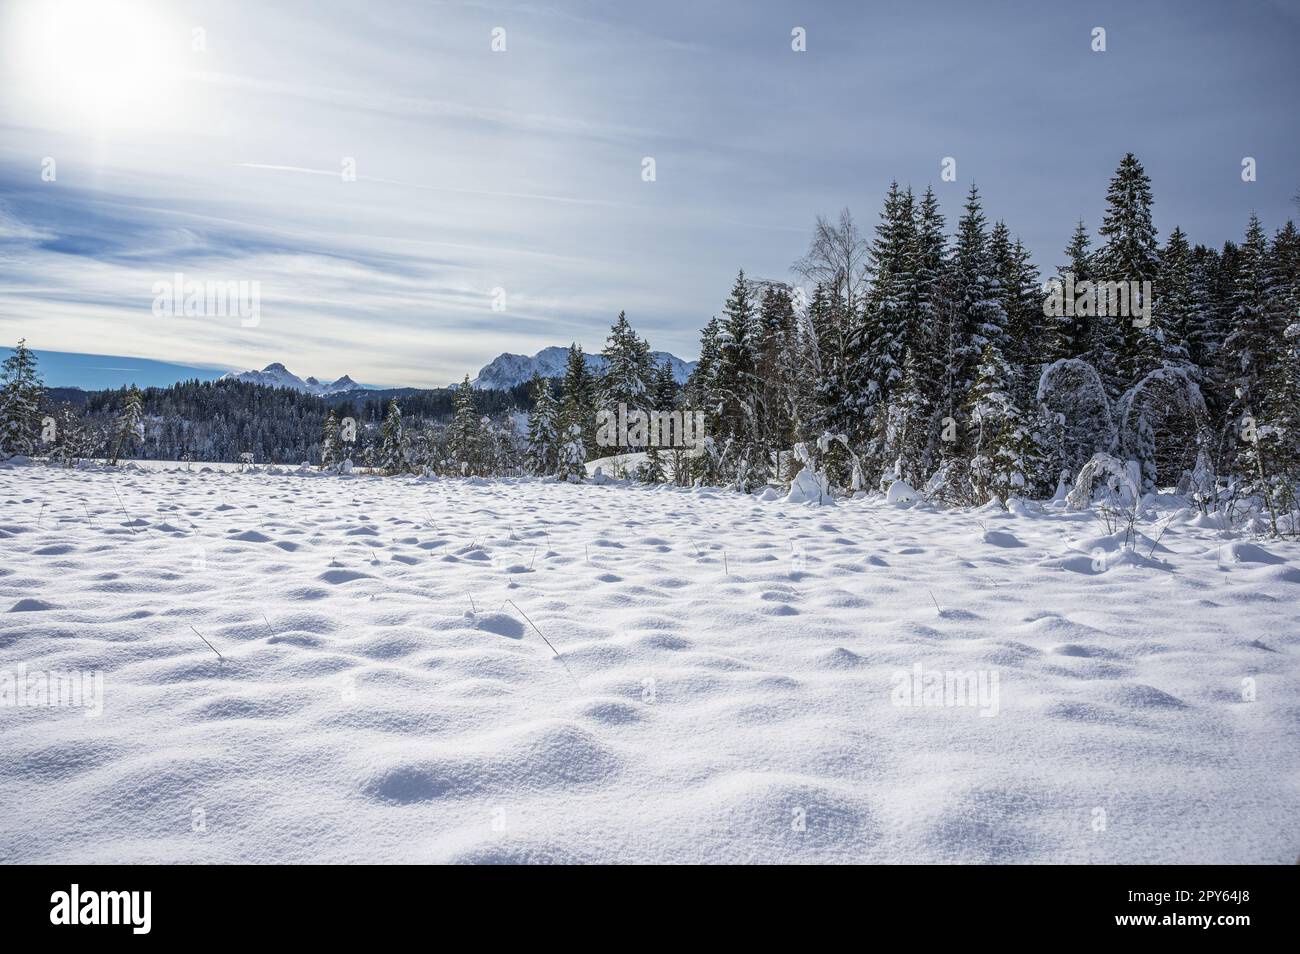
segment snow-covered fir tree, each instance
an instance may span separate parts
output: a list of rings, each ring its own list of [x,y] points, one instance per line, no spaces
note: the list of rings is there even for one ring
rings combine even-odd
[[[595,433],[597,398],[597,384],[589,370],[582,347],[575,342],[570,347],[567,357],[564,377],[562,382],[559,418],[561,434],[565,443],[571,439],[573,428],[578,428],[578,436],[583,448],[583,461],[587,460],[595,450]]]
[[[1065,262],[1059,268],[1055,277],[1060,286],[1063,306],[1068,295],[1071,307],[1061,307],[1061,315],[1054,315],[1045,319],[1048,323],[1048,348],[1045,356],[1048,361],[1086,357],[1091,344],[1090,316],[1071,306],[1075,297],[1070,293],[1081,283],[1093,280],[1090,251],[1091,239],[1083,220],[1079,220],[1065,249]]]
[[[624,312],[620,312],[610,331],[603,354],[605,365],[599,384],[600,407],[615,416],[624,407],[628,414],[638,411],[650,411],[652,378],[654,369],[648,343],[633,330]],[[605,454],[640,451],[639,447],[620,447],[602,449]]]
[[[709,429],[722,452],[726,474],[739,487],[749,488],[767,480],[767,461],[758,437],[758,382],[755,371],[756,317],[743,269],[738,275],[725,305],[718,335],[718,352],[708,404],[711,414],[708,419]]]
[[[335,412],[331,410],[324,424],[321,445],[321,470],[327,470],[335,468],[340,462],[339,425]]]
[[[407,442],[401,410],[397,400],[393,399],[389,403],[387,412],[380,430],[380,443],[377,456],[377,466],[384,474],[393,475],[404,473],[408,469],[407,450]]]
[[[475,403],[473,390],[467,374],[456,392],[453,417],[448,429],[447,451],[452,471],[461,476],[477,475],[480,471],[484,449],[483,419]]]
[[[143,400],[140,390],[133,385],[124,390],[122,408],[115,422],[112,448],[109,458],[109,463],[116,464],[123,455],[131,455],[144,440],[143,409]]]
[[[1100,230],[1104,242],[1096,253],[1094,264],[1098,281],[1121,282],[1139,290],[1144,282],[1156,283],[1159,271],[1159,254],[1156,231],[1152,219],[1152,193],[1150,181],[1141,164],[1132,153],[1127,153],[1109,183],[1106,199],[1107,207]],[[1144,304],[1136,294],[1129,301],[1130,315],[1099,316],[1096,322],[1099,347],[1114,351],[1113,366],[1100,369],[1116,393],[1123,391],[1160,363],[1160,349],[1155,326],[1142,324],[1141,312]]]
[[[40,409],[43,398],[43,387],[37,368],[37,358],[26,346],[25,339],[20,339],[12,355],[5,360],[0,371],[0,459],[16,455],[29,456],[37,452],[39,431]]]
[[[551,383],[547,380],[534,375],[531,386],[535,403],[529,416],[528,445],[528,457],[531,470],[535,474],[542,475],[555,474],[558,465],[560,438],[559,406],[554,396]]]

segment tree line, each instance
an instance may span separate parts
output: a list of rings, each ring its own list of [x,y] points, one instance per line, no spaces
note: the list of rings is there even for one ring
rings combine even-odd
[[[1135,468],[1142,491],[1165,486],[1209,498],[1225,491],[1253,493],[1293,510],[1300,462],[1300,236],[1290,221],[1270,237],[1253,214],[1240,241],[1197,245],[1177,226],[1160,242],[1153,223],[1151,182],[1137,158],[1129,153],[1111,179],[1096,237],[1079,221],[1048,283],[1004,221],[989,222],[978,189],[972,184],[951,235],[935,194],[891,185],[871,236],[864,235],[846,209],[837,219],[818,218],[807,254],[792,266],[802,283],[754,280],[740,271],[722,308],[702,329],[697,367],[682,385],[620,312],[603,347],[604,370],[596,374],[575,342],[561,378],[528,382],[509,393],[458,388],[365,396],[361,405],[230,382],[92,394],[83,411],[61,406],[55,419],[62,444],[48,455],[66,461],[84,451],[76,436],[94,424],[86,445],[182,458],[311,461],[327,468],[364,465],[384,472],[484,476],[536,474],[581,481],[592,459],[610,457],[646,482],[727,485],[741,491],[789,483],[807,466],[832,494],[884,490],[900,482],[937,501],[972,504],[1057,493],[1099,457]],[[36,448],[42,403],[21,344],[0,379],[0,447],[19,454]],[[600,413],[613,407],[635,414],[703,411],[706,436],[695,446],[600,437]]]

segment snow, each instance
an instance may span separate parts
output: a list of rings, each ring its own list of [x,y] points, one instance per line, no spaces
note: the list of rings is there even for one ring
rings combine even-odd
[[[483,367],[471,382],[471,386],[480,389],[497,389],[506,390],[531,380],[535,374],[547,379],[564,376],[569,348],[551,345],[532,356],[503,353]],[[671,366],[674,378],[680,384],[684,384],[698,363],[684,360],[666,352],[651,352],[651,360],[656,367],[667,361]],[[595,375],[604,372],[606,360],[600,353],[588,353],[584,355],[588,367]]]
[[[132,469],[67,471],[0,466],[0,672],[102,672],[102,711],[0,705],[0,859],[10,862],[844,861],[895,862],[1292,863],[1299,803],[1299,545],[1210,526],[1161,497],[1133,547],[1090,512],[1020,501],[1015,512],[889,506],[880,495],[813,507],[716,490],[545,482],[306,477],[288,470]],[[932,705],[926,673],[971,673],[969,705]]]
[[[914,488],[906,481],[899,479],[894,481],[890,484],[886,496],[887,503],[898,503],[917,500],[919,496]]]
[[[323,383],[313,376],[303,379],[292,373],[282,363],[276,362],[268,365],[260,371],[253,370],[236,373],[228,373],[222,376],[220,380],[235,380],[268,387],[281,387],[320,396],[327,396],[362,389],[370,389],[365,386],[359,385],[346,374],[331,383]]]

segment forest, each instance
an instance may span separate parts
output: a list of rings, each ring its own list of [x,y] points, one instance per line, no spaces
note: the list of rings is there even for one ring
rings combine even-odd
[[[869,236],[845,209],[836,219],[818,217],[807,254],[791,265],[797,282],[752,281],[740,271],[721,310],[702,327],[697,368],[683,386],[651,358],[651,347],[621,312],[604,343],[604,372],[594,373],[575,342],[564,375],[500,392],[461,387],[429,391],[353,392],[330,399],[227,381],[89,393],[82,404],[54,401],[41,387],[34,360],[21,344],[0,378],[0,449],[68,465],[86,457],[309,463],[323,468],[478,477],[537,475],[582,481],[595,458],[612,458],[617,473],[652,483],[730,487],[743,493],[810,480],[825,495],[889,491],[892,486],[946,505],[1058,496],[1079,480],[1126,484],[1134,495],[1165,487],[1207,501],[1252,496],[1275,517],[1295,511],[1300,447],[1300,235],[1289,221],[1270,236],[1252,214],[1239,240],[1196,244],[1176,225],[1161,242],[1152,219],[1153,187],[1138,158],[1128,153],[1113,172],[1096,235],[1078,221],[1054,273],[1043,276],[1005,221],[990,221],[977,186],[971,186],[951,234],[934,192],[891,186]],[[600,446],[595,436],[602,409],[620,406],[634,411],[703,413],[706,437],[694,447]]]

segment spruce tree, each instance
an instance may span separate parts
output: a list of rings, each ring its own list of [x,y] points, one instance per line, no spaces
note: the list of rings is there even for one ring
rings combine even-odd
[[[586,461],[595,447],[596,387],[580,345],[573,343],[568,353],[560,403],[560,432],[566,444],[573,439],[573,428],[578,428],[577,437],[583,448],[582,461]]]
[[[720,324],[716,316],[712,316],[701,332],[700,349],[699,358],[685,385],[686,400],[689,404],[702,409],[709,408],[713,398],[713,381],[717,366],[719,347]]]
[[[1262,381],[1263,394],[1259,404],[1264,425],[1260,428],[1260,453],[1266,456],[1266,471],[1276,475],[1274,491],[1279,509],[1286,512],[1300,509],[1300,234],[1289,220],[1275,235],[1272,245],[1270,284],[1272,320],[1274,339],[1272,359]]]
[[[1021,407],[1014,399],[1012,383],[1014,372],[995,342],[990,342],[985,348],[968,402],[974,435],[969,471],[971,483],[979,496],[988,499],[996,497],[1004,501],[1010,496],[1033,496],[1051,484],[1051,455],[1044,436],[1039,430],[1039,416],[1032,410]]]
[[[50,462],[69,467],[74,466],[78,460],[90,456],[93,449],[93,440],[82,418],[70,404],[64,403],[58,409],[55,416],[55,433],[49,451]]]
[[[43,398],[43,387],[37,368],[37,358],[25,345],[25,339],[20,339],[13,354],[4,361],[0,375],[0,459],[16,455],[30,456],[36,452],[40,409]]]
[[[670,438],[670,446],[662,449],[652,446],[647,449],[647,468],[645,479],[649,482],[662,482],[669,479],[664,460],[672,461],[674,479],[681,479],[685,463],[685,451],[682,445],[682,434],[675,430],[664,430],[660,436]],[[682,390],[674,376],[671,362],[666,360],[656,368],[652,384],[652,409],[662,414],[671,413],[678,409],[681,399]],[[692,412],[688,406],[680,411],[683,417]]]
[[[1151,215],[1152,196],[1150,181],[1141,164],[1132,153],[1127,153],[1121,161],[1107,189],[1107,206],[1100,232],[1104,240],[1095,260],[1098,281],[1136,283],[1133,288],[1140,288],[1142,282],[1158,281],[1159,259],[1157,236]],[[1141,325],[1142,302],[1136,293],[1130,299],[1130,315],[1097,316],[1096,335],[1099,348],[1115,350],[1114,360],[1105,359],[1107,367],[1098,369],[1114,392],[1119,393],[1131,386],[1157,365],[1161,353],[1154,328]]]
[[[392,399],[380,429],[380,444],[378,456],[378,466],[385,475],[395,475],[405,472],[408,466],[407,455],[407,442],[404,429],[401,409],[396,399]],[[468,387],[468,377],[465,385]]]
[[[605,365],[599,386],[601,408],[611,414],[618,415],[622,406],[628,414],[650,410],[650,391],[653,369],[649,346],[631,327],[624,312],[620,313],[611,330],[603,354]],[[619,447],[604,450],[605,454],[639,451],[640,447]]]
[[[453,417],[448,430],[447,449],[454,472],[462,476],[478,475],[482,468],[485,437],[483,430],[483,420],[476,406],[473,391],[467,374],[457,390],[453,402]]]
[[[337,466],[340,462],[339,427],[335,412],[331,409],[324,423],[321,450],[321,470],[328,470]]]
[[[876,406],[883,407],[889,398],[889,392],[902,377],[905,348],[913,338],[916,316],[909,308],[915,301],[917,248],[915,205],[911,190],[902,191],[895,181],[890,187],[870,251],[870,260],[874,280],[867,296],[864,319],[849,341],[851,378],[863,391],[856,395],[857,406],[864,412]]]
[[[747,489],[767,478],[765,453],[758,442],[757,401],[758,384],[755,371],[756,320],[747,282],[741,269],[726,303],[718,335],[718,354],[713,379],[713,390],[717,408],[709,425],[728,462],[729,471],[723,477],[736,480],[736,485]]]
[[[1066,262],[1058,269],[1057,278],[1061,286],[1064,306],[1061,315],[1049,318],[1048,349],[1047,358],[1051,361],[1073,358],[1086,358],[1091,344],[1091,318],[1075,309],[1072,295],[1066,300],[1070,290],[1082,282],[1093,280],[1089,249],[1091,240],[1083,221],[1079,220],[1065,251]]]
[[[1155,297],[1153,320],[1157,330],[1161,365],[1168,367],[1187,367],[1191,362],[1192,340],[1196,331],[1200,310],[1197,305],[1192,278],[1191,249],[1182,230],[1176,226],[1170,233],[1160,255],[1160,271],[1154,287]]]
[[[755,351],[755,370],[757,381],[758,427],[757,440],[767,455],[789,450],[793,444],[796,340],[796,319],[790,294],[786,287],[773,285],[766,289],[759,310]]]
[[[989,248],[989,237],[977,187],[972,184],[957,230],[956,238],[949,262],[949,312],[946,330],[946,381],[939,403],[941,412],[957,421],[966,412],[968,396],[976,381],[978,369],[985,349],[990,343],[1002,341],[1007,319],[1000,301]],[[968,429],[957,427],[958,441],[942,443],[941,448],[946,457],[966,450]]]
[[[1273,293],[1274,274],[1267,239],[1257,216],[1252,214],[1241,249],[1233,297],[1234,306],[1230,330],[1224,344],[1225,380],[1231,390],[1238,414],[1250,414],[1261,396],[1261,382],[1266,375],[1280,340],[1280,335]]]
[[[115,465],[123,454],[130,454],[144,440],[143,419],[143,398],[137,387],[132,385],[124,390],[122,408],[114,424],[114,440],[109,462]]]
[[[559,408],[549,381],[535,375],[531,383],[534,405],[529,416],[528,457],[532,473],[539,475],[554,474],[557,468],[560,438],[559,423]]]

